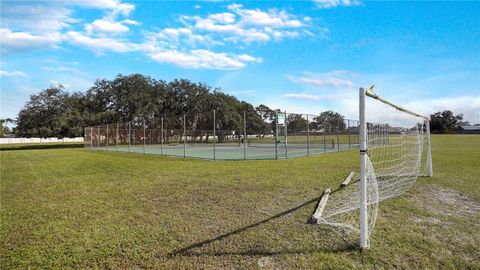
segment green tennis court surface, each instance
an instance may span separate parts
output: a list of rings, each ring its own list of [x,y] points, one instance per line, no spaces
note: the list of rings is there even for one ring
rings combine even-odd
[[[159,145],[136,145],[132,146],[124,145],[114,146],[86,147],[87,150],[95,150],[119,152],[126,152],[158,155],[217,160],[236,160],[281,159],[298,157],[352,149],[357,148],[357,144],[331,144],[327,145],[319,144],[296,144],[286,145],[282,143],[276,147],[275,144],[255,144],[251,145],[237,144],[229,144],[225,145],[219,144],[195,144]]]

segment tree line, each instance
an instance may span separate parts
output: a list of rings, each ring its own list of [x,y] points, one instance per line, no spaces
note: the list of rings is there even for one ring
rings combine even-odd
[[[215,129],[220,130],[228,130],[242,133],[244,112],[247,119],[246,128],[248,132],[268,133],[275,130],[275,117],[276,111],[263,104],[256,107],[231,95],[226,94],[219,88],[213,88],[203,83],[195,83],[185,79],[175,79],[169,82],[138,74],[125,75],[118,75],[112,80],[104,79],[98,80],[85,92],[79,92],[69,93],[62,85],[52,86],[37,94],[31,95],[30,99],[20,111],[15,121],[16,126],[12,131],[17,137],[74,137],[83,136],[85,127],[115,123],[130,122],[133,127],[145,125],[149,128],[160,128],[162,118],[166,129],[182,129],[184,120],[188,130],[213,130],[213,113],[215,109]],[[341,123],[339,129],[345,129],[344,117],[338,113],[327,110],[309,121],[300,115],[289,115],[287,119],[289,132],[307,129],[310,122],[310,129],[331,129]],[[2,121],[2,136],[6,132]]]
[[[10,133],[20,137],[73,137],[84,136],[84,127],[113,123],[130,122],[135,127],[145,125],[150,128],[159,128],[162,116],[167,129],[182,129],[184,119],[188,130],[213,130],[213,110],[215,110],[215,129],[237,131],[237,135],[242,133],[244,112],[247,119],[246,128],[249,133],[256,132],[266,134],[275,130],[275,117],[276,111],[263,104],[256,107],[231,95],[226,94],[219,88],[213,88],[203,83],[195,83],[185,79],[175,79],[169,82],[158,80],[139,74],[132,74],[127,76],[119,75],[112,80],[104,79],[98,80],[85,92],[69,93],[62,85],[52,86],[37,94],[31,95],[30,99],[20,111],[16,119],[0,119],[0,137]],[[344,116],[334,111],[325,111],[307,121],[304,114],[288,114],[286,118],[288,133],[310,130],[341,131],[347,129]],[[463,115],[457,115],[447,110],[430,115],[430,124],[432,133],[445,133],[454,132],[460,125],[469,124],[463,121]],[[5,125],[14,122],[17,126],[11,130]]]

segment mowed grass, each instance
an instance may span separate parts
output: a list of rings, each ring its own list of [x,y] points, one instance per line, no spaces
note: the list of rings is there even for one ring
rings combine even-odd
[[[381,203],[379,216],[372,238],[372,249],[362,252],[342,240],[342,235],[332,228],[306,224],[322,191],[327,187],[336,188],[350,171],[358,169],[358,151],[349,151],[287,160],[255,161],[208,161],[135,154],[88,151],[76,148],[31,149],[19,147],[1,152],[1,194],[0,269],[98,268],[227,269],[349,269],[353,268],[382,269],[480,269],[480,136],[433,135],[434,178],[419,178],[413,189],[401,197]]]

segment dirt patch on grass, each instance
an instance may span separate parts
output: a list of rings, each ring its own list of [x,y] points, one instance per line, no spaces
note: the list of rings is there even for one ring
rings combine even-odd
[[[420,193],[412,198],[418,206],[438,215],[443,216],[466,217],[476,216],[480,214],[480,203],[476,201],[472,198],[456,190],[435,185],[429,185],[421,188]]]

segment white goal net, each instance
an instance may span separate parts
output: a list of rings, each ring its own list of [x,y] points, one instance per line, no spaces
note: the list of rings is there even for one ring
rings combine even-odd
[[[351,239],[360,239],[360,247],[366,249],[369,245],[369,236],[373,230],[377,218],[379,202],[384,200],[402,195],[410,189],[419,175],[431,175],[431,164],[428,119],[389,102],[366,90],[360,89],[360,170],[349,184],[330,192],[329,197],[320,217],[315,218],[316,223],[332,225],[344,230]],[[374,123],[371,119],[382,123]]]

